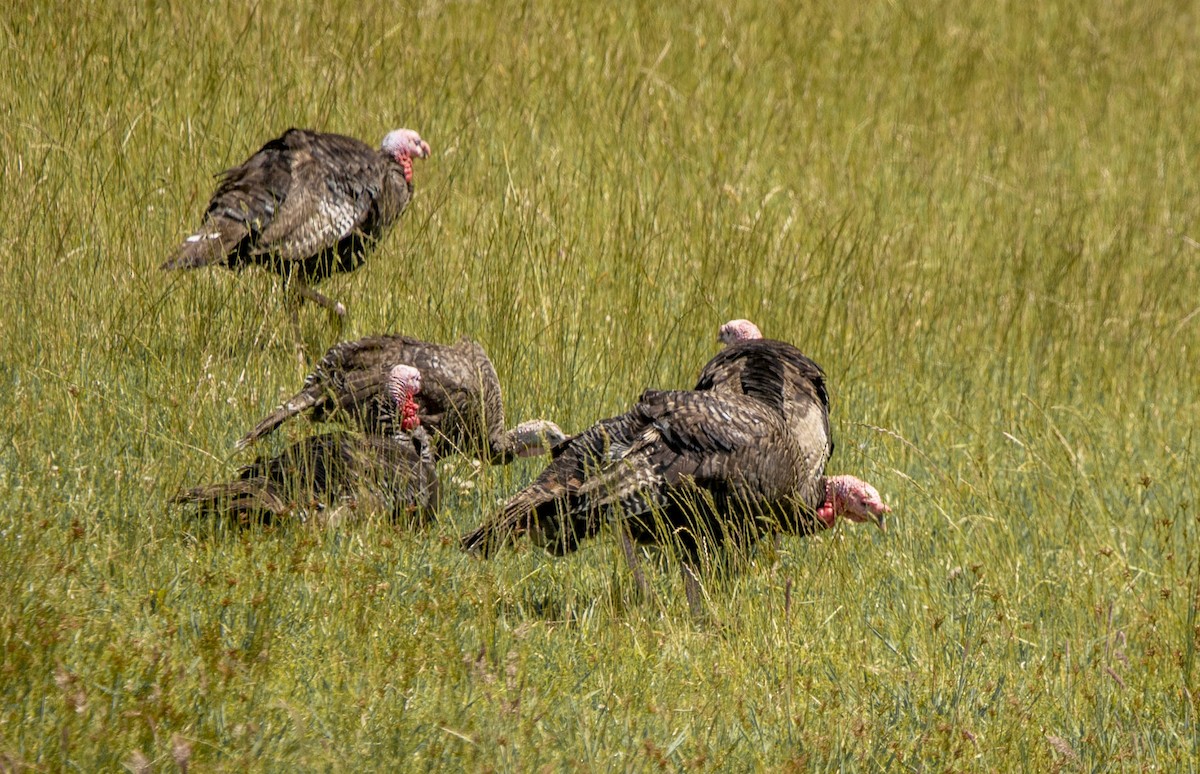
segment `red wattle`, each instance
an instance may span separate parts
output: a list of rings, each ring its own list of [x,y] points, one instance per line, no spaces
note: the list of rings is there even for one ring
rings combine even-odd
[[[417,406],[410,396],[403,405],[401,409],[401,429],[405,431],[410,431],[420,425],[420,421]]]
[[[400,159],[403,175],[407,183],[411,184],[413,175],[412,159],[408,155],[404,155]]]

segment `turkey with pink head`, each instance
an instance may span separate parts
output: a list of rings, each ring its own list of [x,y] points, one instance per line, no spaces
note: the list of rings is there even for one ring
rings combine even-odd
[[[419,370],[401,364],[389,370],[386,382],[394,431],[388,434],[364,434],[348,431],[337,431],[304,438],[273,458],[262,457],[241,469],[235,481],[185,490],[174,497],[172,502],[197,504],[201,512],[222,513],[244,523],[255,519],[276,520],[289,515],[333,520],[355,511],[385,512],[398,519],[422,523],[437,509],[439,490],[429,437],[421,425],[414,397],[423,389]]]
[[[532,484],[509,499],[500,511],[462,539],[463,548],[487,557],[515,535],[527,534],[554,555],[575,551],[582,540],[596,535],[605,524],[613,523],[642,586],[631,541],[679,546],[683,555],[685,587],[692,612],[700,612],[699,590],[693,569],[704,547],[734,541],[744,545],[765,533],[786,532],[805,535],[832,526],[839,516],[882,525],[889,508],[867,484],[844,478],[831,487],[822,474],[825,447],[806,448],[812,440],[792,432],[785,413],[787,365],[768,351],[746,353],[737,374],[738,390],[646,391],[630,412],[601,421],[553,449],[551,463]]]
[[[161,268],[169,270],[221,265],[234,270],[257,264],[281,276],[298,349],[303,352],[298,326],[298,305],[307,298],[335,315],[340,326],[346,307],[311,288],[311,284],[337,273],[355,270],[403,212],[413,195],[413,159],[429,157],[430,147],[413,129],[398,129],[388,133],[377,150],[352,137],[293,128],[263,146],[242,164],[222,172],[197,231],[186,238]]]
[[[835,448],[829,424],[829,399],[823,369],[794,346],[785,342],[763,338],[759,327],[749,320],[737,319],[725,323],[719,328],[718,339],[727,346],[704,366],[697,381],[696,390],[742,394],[745,369],[766,359],[774,362],[784,371],[782,399],[785,423],[803,454],[802,464],[807,476],[827,490],[825,504],[818,511],[818,517],[828,518],[834,508],[832,502],[835,496],[867,504],[883,502],[874,488],[853,476],[824,477],[824,470]],[[882,529],[885,525],[882,516],[891,509],[884,506],[876,509],[880,516],[877,523]]]
[[[263,419],[238,442],[239,448],[255,442],[298,414],[307,414],[315,422],[342,417],[372,432],[387,432],[391,418],[386,382],[389,371],[395,364],[408,364],[420,370],[424,385],[416,400],[421,421],[433,439],[435,458],[451,454],[466,454],[491,463],[507,463],[519,456],[537,456],[566,437],[552,421],[540,419],[523,422],[511,429],[507,428],[501,386],[495,368],[481,345],[465,336],[453,345],[436,344],[400,334],[372,336],[335,345],[326,352],[301,389]]]

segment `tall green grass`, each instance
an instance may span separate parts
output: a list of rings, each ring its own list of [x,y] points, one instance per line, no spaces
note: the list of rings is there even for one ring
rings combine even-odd
[[[5,204],[0,239],[0,767],[7,769],[335,769],[750,769],[1196,770],[1200,508],[1195,417],[1200,413],[1200,236],[1195,148],[1200,147],[1197,15],[1190,3],[684,3],[662,8],[615,4],[399,3],[20,3],[0,14],[0,198]],[[418,194],[397,230],[360,271],[322,286],[351,309],[347,336],[396,330],[443,342],[469,333],[493,355],[513,418],[549,415],[571,430],[625,409],[644,387],[686,387],[711,354],[718,323],[742,315],[823,363],[831,379],[837,449],[830,469],[872,479],[897,510],[888,535],[857,527],[761,547],[741,574],[705,584],[711,622],[692,622],[671,557],[650,557],[655,599],[640,601],[615,541],[603,538],[563,560],[521,546],[486,564],[459,554],[454,541],[538,471],[536,460],[501,470],[448,464],[446,504],[434,526],[412,534],[375,520],[330,531],[292,526],[238,530],[190,518],[165,504],[178,487],[228,476],[241,461],[231,443],[300,380],[275,279],[260,273],[161,274],[156,267],[199,217],[214,174],[294,124],[376,139],[396,125],[417,128],[435,151],[417,170]],[[305,339],[317,351],[333,342],[323,316],[305,310]],[[267,449],[311,431],[300,422]]]

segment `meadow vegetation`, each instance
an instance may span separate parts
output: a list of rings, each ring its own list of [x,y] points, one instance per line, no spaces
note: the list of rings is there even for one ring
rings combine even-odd
[[[1196,650],[1200,640],[1200,375],[1200,177],[1200,26],[1191,3],[785,2],[643,4],[454,2],[18,3],[0,12],[0,201],[0,770],[425,769],[1196,770],[1199,753]],[[759,547],[739,574],[706,583],[707,621],[691,619],[672,557],[650,556],[655,599],[639,601],[616,541],[606,536],[562,560],[522,545],[486,563],[460,553],[455,540],[539,471],[537,460],[497,469],[447,462],[444,507],[431,527],[409,532],[375,518],[329,530],[300,524],[234,529],[167,506],[176,489],[226,476],[247,459],[232,442],[300,382],[276,279],[261,272],[162,273],[155,268],[198,220],[215,174],[293,124],[376,140],[396,125],[418,129],[434,150],[416,169],[417,195],[398,227],[362,270],[322,286],[350,307],[347,337],[392,330],[447,342],[465,333],[483,342],[497,366],[513,419],[546,415],[572,431],[627,408],[644,387],[687,387],[712,353],[719,322],[744,316],[811,355],[830,374],[836,451],[829,468],[872,480],[896,510],[887,535],[863,526]],[[310,350],[333,344],[326,318],[303,310]],[[268,451],[315,429],[299,421],[266,445]]]

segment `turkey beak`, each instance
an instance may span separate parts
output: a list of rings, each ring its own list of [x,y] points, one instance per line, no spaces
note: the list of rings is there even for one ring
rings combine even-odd
[[[890,513],[892,509],[888,505],[881,503],[879,507],[870,509],[872,523],[880,529],[883,533],[887,534],[887,526],[885,518],[886,514]]]

